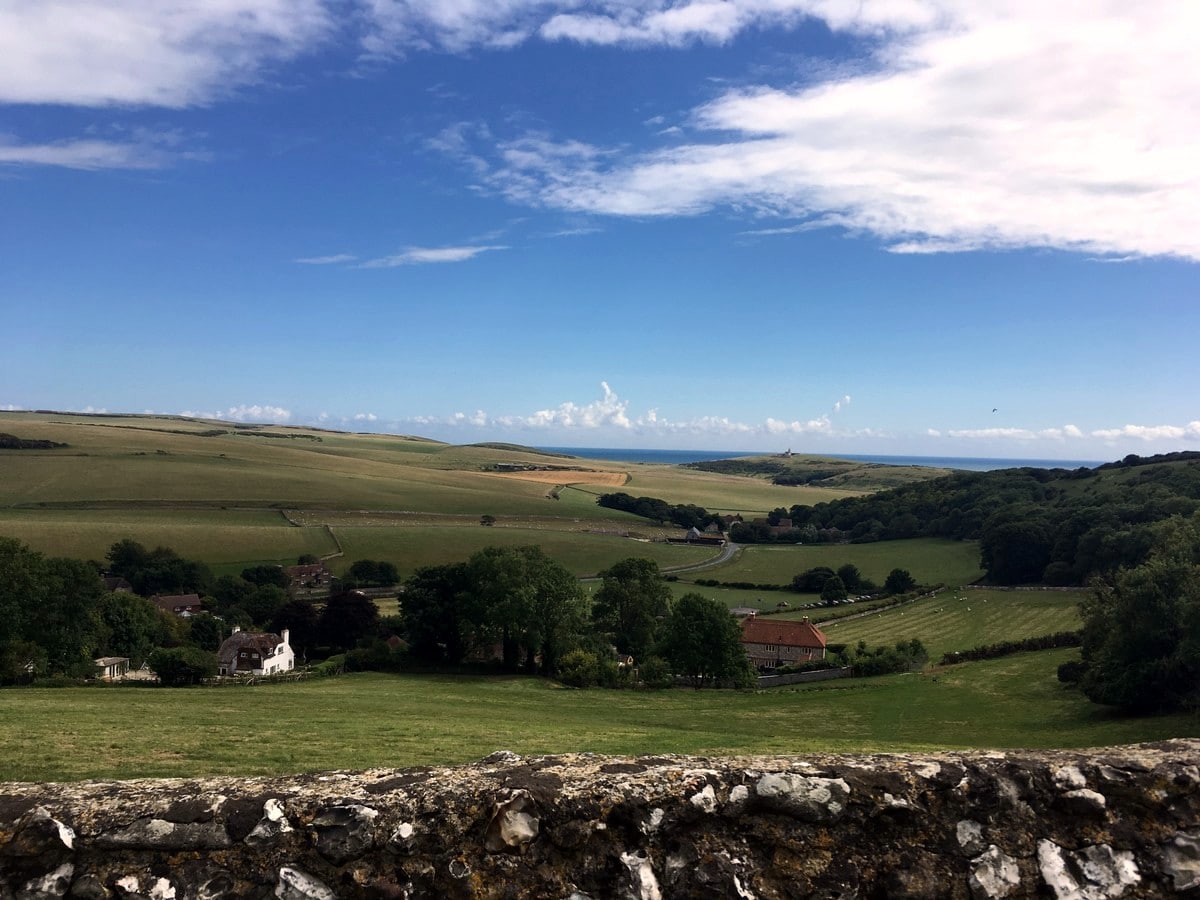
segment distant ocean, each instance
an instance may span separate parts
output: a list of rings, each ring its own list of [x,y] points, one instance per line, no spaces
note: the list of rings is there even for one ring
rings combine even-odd
[[[1073,469],[1100,465],[1106,461],[1090,460],[1059,460],[1003,458],[948,457],[830,454],[821,454],[843,459],[900,466],[921,466],[976,471],[986,471],[1008,468],[1024,467]],[[664,450],[658,449],[554,447],[539,447],[545,451],[601,460],[636,463],[678,464],[709,461],[743,456],[764,455],[762,451]]]

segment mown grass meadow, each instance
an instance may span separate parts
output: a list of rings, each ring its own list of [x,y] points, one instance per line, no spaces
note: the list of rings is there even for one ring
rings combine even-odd
[[[864,617],[823,622],[820,626],[831,643],[855,644],[862,639],[872,646],[919,638],[935,660],[948,652],[969,650],[975,647],[1075,630],[1082,626],[1078,603],[1087,592],[1058,592],[974,590],[944,591],[935,596],[902,606],[868,614]]]
[[[1055,681],[1056,666],[1076,654],[1064,650],[1020,654],[1002,659],[930,670],[926,673],[840,681],[753,693],[677,690],[659,692],[575,691],[538,679],[365,674],[279,685],[183,689],[104,687],[63,689],[31,688],[0,690],[0,780],[62,780],[217,774],[273,774],[380,766],[445,765],[477,759],[499,748],[530,755],[588,750],[608,754],[729,754],[1092,746],[1200,735],[1200,718],[1193,714],[1137,718],[1117,716]]]

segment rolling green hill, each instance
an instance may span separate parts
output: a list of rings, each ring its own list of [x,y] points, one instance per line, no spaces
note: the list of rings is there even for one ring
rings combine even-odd
[[[857,495],[854,491],[776,486],[756,478],[708,473],[664,465],[625,464],[577,458],[510,444],[452,445],[411,436],[344,433],[315,428],[253,425],[171,416],[86,415],[51,412],[0,412],[0,433],[14,436],[0,451],[0,533],[48,554],[100,559],[113,541],[128,536],[148,546],[165,545],[224,570],[254,563],[287,561],[303,553],[337,554],[340,540],[348,559],[379,556],[410,572],[418,565],[464,558],[486,543],[535,542],[545,544],[574,571],[588,575],[628,555],[651,555],[665,565],[695,563],[712,556],[714,551],[629,542],[621,537],[649,539],[677,531],[595,504],[598,494],[628,485],[693,503],[760,516],[776,506]],[[478,528],[484,514],[497,517],[496,528]]]

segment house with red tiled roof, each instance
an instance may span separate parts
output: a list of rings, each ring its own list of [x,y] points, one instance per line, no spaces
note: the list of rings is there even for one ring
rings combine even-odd
[[[752,664],[758,669],[768,669],[825,659],[827,640],[825,634],[806,617],[799,621],[784,620],[771,617],[750,616],[742,621],[742,644]]]
[[[246,675],[269,676],[292,670],[294,666],[294,652],[290,645],[288,629],[283,629],[280,634],[245,632],[235,627],[232,635],[222,643],[218,651],[218,674],[223,675]]]
[[[179,595],[155,595],[150,598],[159,608],[168,613],[186,618],[204,611],[201,600],[197,593]]]

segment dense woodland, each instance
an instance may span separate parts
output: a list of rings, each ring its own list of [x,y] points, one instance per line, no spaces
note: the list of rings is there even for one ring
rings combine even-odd
[[[869,542],[924,537],[978,540],[987,580],[995,584],[1085,585],[1091,577],[1143,564],[1153,550],[1154,524],[1176,515],[1187,516],[1200,508],[1200,453],[1177,453],[1146,458],[1134,456],[1090,470],[1020,468],[983,472],[962,472],[865,496],[772,510],[765,523],[732,522],[727,533],[737,543],[772,543]],[[697,506],[673,506],[652,498],[607,493],[597,502],[665,523],[703,527],[721,517]]]

